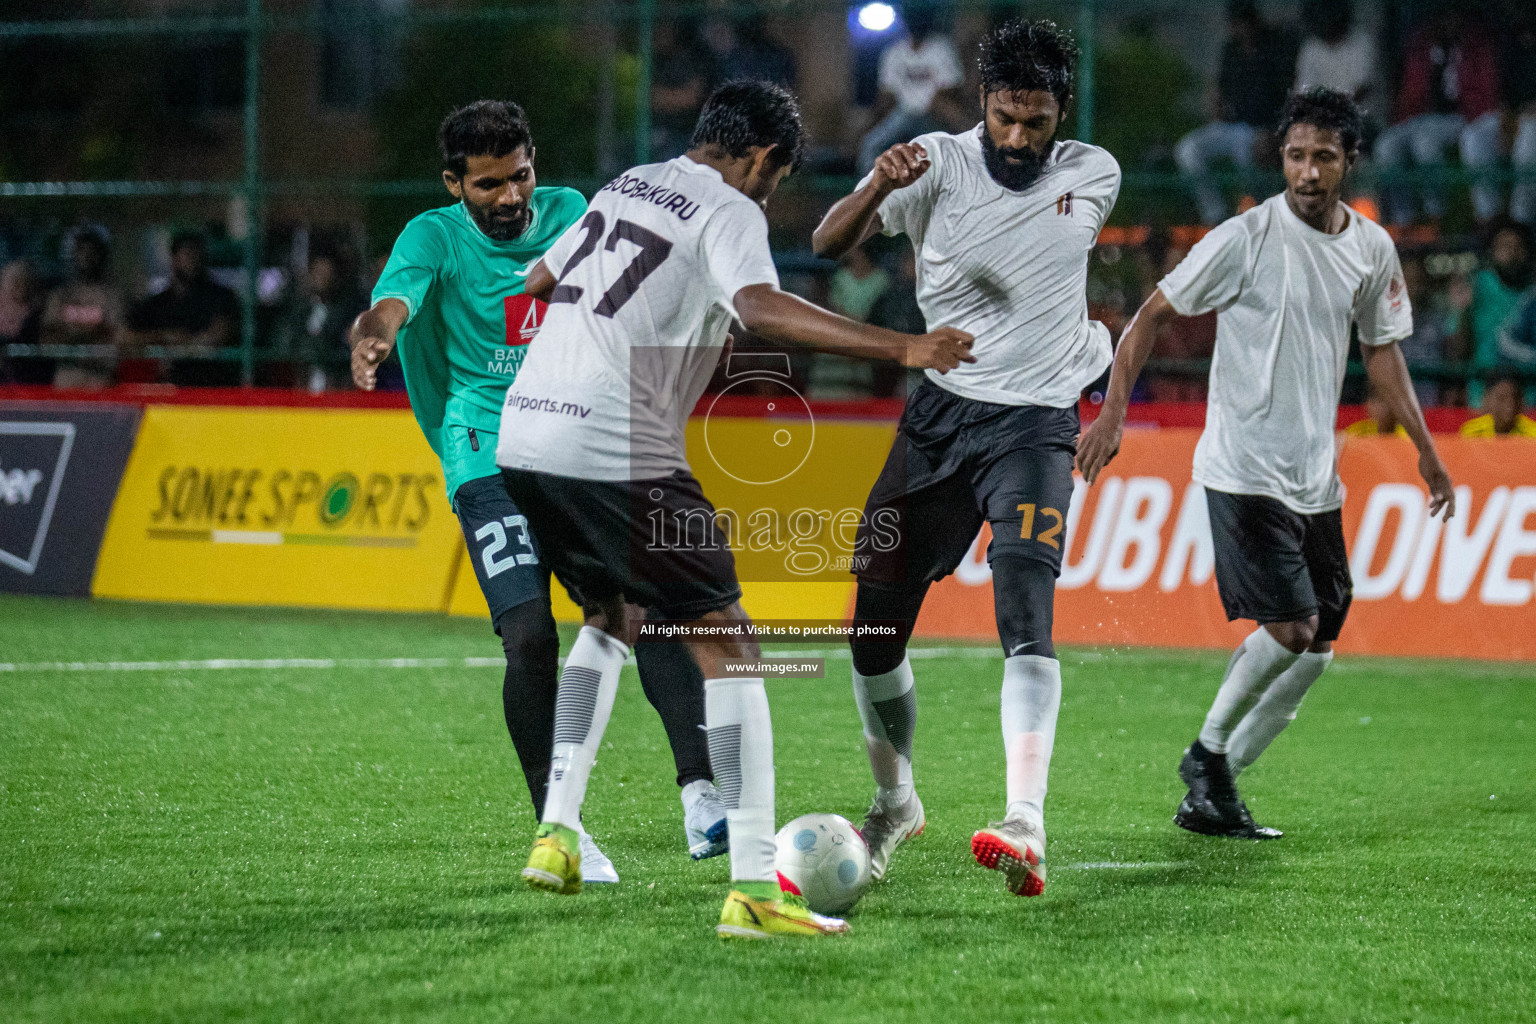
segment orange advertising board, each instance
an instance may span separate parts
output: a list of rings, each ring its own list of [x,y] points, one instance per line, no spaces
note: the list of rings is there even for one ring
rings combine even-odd
[[[1340,472],[1348,490],[1343,521],[1355,584],[1354,602],[1338,646],[1342,652],[1536,661],[1536,444],[1527,439],[1436,438],[1457,487],[1458,515],[1448,523],[1428,517],[1415,448],[1404,438],[1350,438],[1341,455]],[[1128,432],[1120,455],[1093,488],[1077,480],[1065,532],[1066,554],[1056,596],[1055,639],[1065,644],[1231,648],[1253,626],[1227,622],[1215,589],[1210,531],[1202,488],[1191,482],[1191,461],[1199,430],[1155,429]],[[927,637],[995,639],[985,527],[958,571],[932,588],[916,631]]]

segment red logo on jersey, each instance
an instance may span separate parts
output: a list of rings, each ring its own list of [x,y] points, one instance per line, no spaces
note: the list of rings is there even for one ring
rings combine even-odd
[[[505,335],[507,347],[527,346],[538,332],[544,318],[547,307],[545,303],[524,294],[508,295],[504,299]]]
[[[1064,215],[1071,216],[1073,203],[1074,193],[1070,191],[1056,198],[1056,212],[1060,215]]]
[[[1394,313],[1400,311],[1402,304],[1402,294],[1404,287],[1404,281],[1399,277],[1395,275],[1389,283],[1388,295],[1390,300],[1391,308]]]

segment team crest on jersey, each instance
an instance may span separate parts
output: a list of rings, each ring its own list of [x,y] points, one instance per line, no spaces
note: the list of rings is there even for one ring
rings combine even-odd
[[[505,296],[504,303],[505,342],[508,347],[526,346],[538,332],[548,307],[545,303],[524,294]]]
[[[1056,211],[1058,215],[1062,215],[1071,216],[1073,212],[1073,205],[1074,193],[1070,191],[1056,198]]]
[[[1393,314],[1399,312],[1402,306],[1403,293],[1405,285],[1401,277],[1394,275],[1389,284],[1388,294]]]

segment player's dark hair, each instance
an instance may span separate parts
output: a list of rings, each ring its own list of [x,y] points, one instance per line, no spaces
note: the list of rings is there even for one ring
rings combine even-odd
[[[1347,155],[1353,156],[1358,150],[1363,134],[1363,118],[1360,109],[1350,97],[1339,91],[1321,87],[1314,87],[1290,96],[1283,109],[1276,129],[1281,141],[1285,139],[1291,127],[1296,124],[1307,124],[1319,129],[1332,131],[1338,134]]]
[[[789,91],[778,85],[762,80],[732,80],[716,88],[705,104],[690,140],[689,149],[716,147],[735,159],[746,156],[753,147],[772,146],[769,162],[774,169],[789,166],[792,171],[798,168],[803,156],[805,134],[797,101]]]
[[[979,68],[981,86],[985,95],[1000,92],[1014,93],[1041,90],[1052,94],[1064,111],[1073,94],[1075,70],[1078,48],[1071,34],[1048,19],[1030,20],[1015,19],[1006,22],[991,31],[980,43]]]
[[[439,130],[439,142],[444,168],[460,178],[467,173],[467,158],[474,156],[503,157],[521,148],[532,149],[532,137],[525,113],[519,105],[511,101],[481,100],[455,110],[444,119]]]

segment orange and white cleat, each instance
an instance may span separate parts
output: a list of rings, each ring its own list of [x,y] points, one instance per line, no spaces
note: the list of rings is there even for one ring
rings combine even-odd
[[[1007,889],[1019,896],[1037,896],[1043,894],[1046,877],[1045,850],[1046,839],[1043,827],[1021,818],[1009,818],[989,825],[973,835],[971,843],[972,852],[978,864],[987,869],[1000,871],[1005,875]]]

